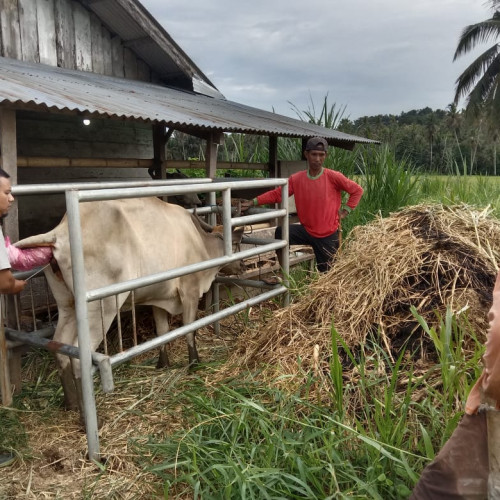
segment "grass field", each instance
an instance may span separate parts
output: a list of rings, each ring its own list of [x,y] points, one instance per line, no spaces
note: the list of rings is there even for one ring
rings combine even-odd
[[[371,337],[360,352],[353,353],[343,345],[358,376],[348,379],[343,374],[334,321],[330,326],[332,337],[330,376],[321,382],[332,386],[331,400],[314,399],[318,379],[305,372],[306,383],[298,390],[286,390],[283,383],[258,377],[262,367],[252,367],[236,377],[227,377],[223,382],[211,383],[243,329],[258,329],[271,319],[277,305],[273,302],[226,322],[221,338],[215,338],[209,329],[200,336],[202,360],[211,361],[190,374],[185,369],[184,347],[174,347],[179,353],[174,370],[155,372],[152,360],[146,357],[118,368],[116,392],[110,395],[97,394],[98,412],[104,419],[101,437],[106,463],[96,465],[85,461],[86,442],[76,415],[61,410],[62,396],[52,358],[44,353],[31,354],[25,359],[23,392],[16,397],[13,408],[0,408],[0,447],[18,455],[16,463],[1,471],[0,498],[70,498],[269,499],[332,499],[342,498],[407,499],[423,467],[430,462],[453,431],[462,414],[462,407],[469,389],[481,371],[482,342],[476,340],[477,334],[449,313],[438,329],[428,329],[440,358],[426,372],[419,371],[408,352],[393,361],[379,341]],[[380,150],[375,157],[366,158],[358,177],[366,189],[362,202],[345,224],[345,232],[380,215],[385,216],[405,206],[425,202],[472,205],[500,217],[500,178],[417,176],[408,165],[395,163],[389,151]],[[472,355],[464,353],[461,347],[465,335],[477,345]],[[304,293],[299,279],[294,293]]]

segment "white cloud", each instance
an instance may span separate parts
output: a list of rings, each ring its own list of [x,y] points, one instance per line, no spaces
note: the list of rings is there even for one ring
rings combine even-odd
[[[308,109],[311,97],[319,107],[327,94],[330,104],[347,105],[347,113],[353,118],[363,115],[394,113],[426,107],[445,108],[453,99],[455,79],[472,59],[451,62],[460,33],[465,26],[487,18],[491,14],[482,0],[309,0],[305,2],[293,0],[238,2],[231,0],[195,0],[188,2],[177,0],[141,0],[144,5],[165,29],[228,99],[295,117],[289,101],[301,109]]]

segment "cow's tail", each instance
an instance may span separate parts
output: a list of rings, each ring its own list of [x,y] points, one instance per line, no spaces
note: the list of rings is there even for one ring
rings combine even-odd
[[[21,240],[14,244],[17,248],[28,248],[44,246],[54,246],[57,238],[54,230],[43,234],[34,235]]]

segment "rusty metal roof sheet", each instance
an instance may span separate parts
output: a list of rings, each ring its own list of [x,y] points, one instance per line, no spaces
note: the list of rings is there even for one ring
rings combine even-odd
[[[375,143],[379,142],[328,129],[284,116],[223,99],[134,80],[105,76],[89,72],[70,70],[39,64],[22,62],[14,59],[0,58],[0,105],[8,104],[34,110],[47,109],[53,111],[78,113],[84,116],[95,116],[165,123],[169,127],[189,132],[189,130],[230,132],[306,138],[316,136],[325,137],[330,144],[349,149],[356,143]]]

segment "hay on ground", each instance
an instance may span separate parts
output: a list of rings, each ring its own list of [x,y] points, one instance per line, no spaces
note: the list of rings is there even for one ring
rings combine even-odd
[[[338,333],[352,350],[366,341],[368,334],[376,337],[394,359],[405,343],[422,359],[433,356],[433,346],[409,309],[413,305],[430,326],[438,327],[440,319],[444,318],[447,307],[463,318],[465,313],[472,331],[483,341],[488,326],[487,313],[491,304],[492,292],[500,258],[500,221],[490,216],[488,210],[478,211],[466,206],[419,205],[407,208],[386,218],[379,217],[371,223],[353,230],[337,257],[334,266],[310,285],[305,294],[289,307],[275,312],[272,319],[258,329],[248,329],[240,339],[227,369],[233,371],[239,367],[270,366],[281,374],[297,375],[299,359],[303,369],[310,370],[319,365],[328,371],[328,361],[331,351],[331,331],[332,319]]]

